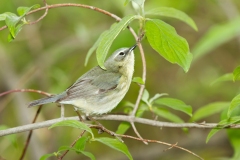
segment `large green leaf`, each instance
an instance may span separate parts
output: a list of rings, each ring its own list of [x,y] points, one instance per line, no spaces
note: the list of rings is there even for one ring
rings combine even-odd
[[[183,12],[174,8],[166,7],[158,7],[146,12],[146,15],[154,15],[170,17],[178,19],[186,23],[190,26],[195,30],[197,31],[198,30],[196,25],[194,21],[189,16]]]
[[[234,81],[239,80],[240,76],[240,66],[239,66],[235,68],[233,72],[233,79]]]
[[[227,112],[228,119],[230,117],[232,112],[235,108],[240,106],[240,94],[239,94],[233,98],[231,102],[230,106],[228,110],[228,114]]]
[[[107,35],[107,31],[104,31],[99,37],[92,47],[90,48],[86,56],[85,60],[85,64],[84,65],[86,66],[88,62],[90,57],[97,48],[102,39],[105,35],[106,33]]]
[[[194,56],[194,60],[195,60],[200,57],[203,56],[208,53],[212,50],[216,48],[222,44],[239,35],[240,17],[234,19],[227,23],[222,25],[218,25],[213,27],[204,35],[202,37],[194,47],[192,53],[193,51]]]
[[[172,122],[178,123],[182,123],[184,122],[181,118],[176,115],[172,113],[167,110],[155,107],[153,107],[153,112],[157,114],[157,115],[166,119]]]
[[[110,147],[123,153],[131,160],[133,160],[133,159],[129,151],[128,150],[127,146],[123,143],[116,139],[105,137],[101,137],[99,138],[95,138],[94,140],[102,143]]]
[[[207,137],[206,142],[207,143],[213,135],[217,133],[220,129],[224,128],[232,124],[236,124],[236,123],[240,122],[240,116],[235,116],[237,117],[232,117],[228,119],[225,119],[219,122],[216,128],[212,129],[210,132]]]
[[[171,108],[175,110],[181,111],[189,115],[190,116],[192,116],[192,107],[190,105],[186,105],[183,101],[177,99],[171,98],[160,98],[156,100],[155,103],[160,105],[164,105]]]
[[[208,104],[204,106],[203,106],[194,113],[192,119],[191,117],[191,121],[197,121],[204,118],[220,112],[221,111],[222,111],[228,107],[230,103],[228,102],[216,102]]]
[[[82,122],[75,120],[62,120],[64,121],[59,121],[61,122],[56,123],[49,127],[49,129],[51,129],[55,127],[63,126],[67,126],[79,129],[85,130],[91,134],[93,139],[94,137],[94,136],[91,129],[85,124]]]
[[[148,40],[152,48],[154,49],[162,56],[167,60],[172,63],[175,63],[182,67],[186,73],[189,70],[191,61],[192,61],[192,55],[189,50],[189,47],[187,42],[183,37],[179,36],[174,28],[168,24],[160,20],[156,19],[152,19],[147,21],[145,26],[146,34]]]
[[[139,16],[134,15],[131,15],[124,17],[121,21],[116,24],[113,25],[105,34],[101,35],[101,40],[99,44],[96,52],[97,56],[97,60],[99,65],[101,68],[105,68],[104,66],[104,62],[105,60],[109,50],[114,40],[122,30],[126,28],[130,22],[138,17]]]

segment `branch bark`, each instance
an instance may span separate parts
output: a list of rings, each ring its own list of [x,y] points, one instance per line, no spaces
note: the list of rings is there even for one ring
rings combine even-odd
[[[143,118],[139,118],[130,116],[122,115],[103,115],[105,116],[100,116],[92,117],[96,120],[108,120],[119,121],[123,121],[131,123],[131,122],[149,125],[152,126],[159,127],[182,128],[194,128],[211,129],[217,127],[217,123],[178,123],[164,122],[153,120]],[[59,118],[45,121],[32,124],[29,124],[12,128],[4,130],[0,130],[0,137],[8,135],[13,134],[24,132],[32,130],[49,127],[55,123],[65,120],[79,120],[79,117],[77,116],[73,117],[71,117]],[[229,128],[240,128],[240,125],[239,125],[231,124],[233,125],[226,127]],[[84,120],[87,120],[86,117],[83,117]]]

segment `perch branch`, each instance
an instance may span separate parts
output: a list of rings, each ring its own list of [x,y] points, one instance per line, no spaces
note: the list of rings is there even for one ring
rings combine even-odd
[[[202,124],[194,123],[178,123],[164,122],[153,120],[143,118],[139,118],[130,116],[122,115],[103,115],[105,116],[100,116],[92,117],[96,120],[108,120],[119,121],[123,121],[131,123],[131,122],[149,125],[152,126],[159,127],[182,128],[195,128],[210,129],[215,128],[217,127],[217,123],[206,123]],[[63,120],[79,120],[79,117],[77,116],[73,117],[71,117],[59,118],[45,121],[32,124],[29,124],[21,126],[11,128],[3,130],[0,130],[0,137],[7,135],[19,133],[37,129],[49,127],[55,123],[59,122]],[[226,127],[227,128],[240,128],[240,125],[234,124],[231,125]],[[88,120],[84,117],[81,117],[85,120]]]

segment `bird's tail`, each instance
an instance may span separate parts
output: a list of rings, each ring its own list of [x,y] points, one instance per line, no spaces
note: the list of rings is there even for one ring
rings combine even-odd
[[[28,104],[28,107],[30,107],[42,105],[44,104],[56,102],[58,99],[59,101],[60,96],[59,98],[59,95],[55,95],[53,96],[44,98],[33,101]]]

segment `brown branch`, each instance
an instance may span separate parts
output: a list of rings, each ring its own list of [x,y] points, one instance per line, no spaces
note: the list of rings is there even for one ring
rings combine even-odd
[[[147,143],[156,143],[166,145],[170,147],[166,150],[169,150],[173,148],[177,148],[187,152],[197,157],[202,160],[204,159],[202,158],[198,155],[191,151],[185,148],[178,146],[176,142],[176,144],[172,144],[156,140],[152,140],[139,138],[133,136],[127,135],[122,135],[114,133],[114,132],[107,129],[104,126],[100,125],[92,125],[88,127],[92,128],[101,129],[103,131],[107,133],[112,136],[126,138],[132,139],[140,141]],[[166,151],[165,149],[164,151]]]
[[[18,92],[33,92],[48,96],[51,96],[52,94],[42,91],[38,90],[30,89],[13,89],[15,90],[11,90],[4,92],[0,93],[0,97],[11,93]]]
[[[30,131],[27,138],[23,151],[19,159],[19,160],[23,160],[26,153],[27,149],[29,145],[30,140],[33,132],[33,130],[30,130]],[[39,106],[39,107],[32,122],[33,123],[35,123],[39,114],[41,110],[42,106]]]
[[[71,145],[71,148],[75,145],[77,141],[81,138],[86,131],[87,130],[83,130],[83,131],[78,137]],[[62,155],[62,156],[58,158],[58,160],[62,160],[64,157],[69,151],[70,150],[66,150]]]
[[[45,14],[39,18],[39,19],[34,22],[28,24],[34,24],[38,22],[45,17],[48,11],[48,9],[56,8],[61,7],[79,7],[89,9],[102,13],[111,17],[118,21],[119,21],[122,19],[116,15],[109,12],[105,10],[92,6],[81,4],[69,3],[65,3],[59,4],[47,5],[45,2],[45,6],[31,11],[26,14],[27,15],[29,15],[36,12],[43,10],[45,10]],[[7,26],[4,26],[0,28],[0,31],[7,28]]]
[[[45,7],[45,12],[40,18],[33,22],[27,23],[30,25],[35,24],[41,20],[47,15],[48,11],[48,7],[46,6],[48,6],[46,2],[46,0],[43,0],[43,4],[44,2],[46,9]],[[27,16],[29,14],[28,12]]]

